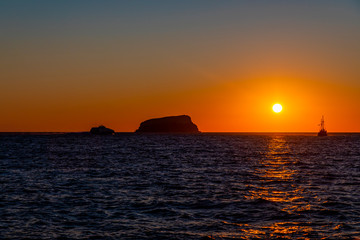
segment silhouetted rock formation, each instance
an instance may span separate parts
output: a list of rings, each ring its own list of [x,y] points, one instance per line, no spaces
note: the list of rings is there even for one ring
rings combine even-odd
[[[100,135],[111,135],[115,133],[115,131],[111,129],[104,127],[106,126],[100,125],[102,126],[96,127],[91,128],[90,132],[91,134]]]
[[[199,131],[196,125],[192,122],[190,117],[186,115],[182,115],[178,116],[172,116],[147,120],[141,123],[139,128],[135,131],[138,133],[145,132],[160,132],[165,133],[163,132],[172,133],[199,133]]]

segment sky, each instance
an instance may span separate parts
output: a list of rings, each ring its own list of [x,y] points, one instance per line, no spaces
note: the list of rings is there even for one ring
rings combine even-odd
[[[102,124],[119,132],[131,132],[136,130],[141,122],[150,118],[188,114],[202,132],[317,132],[322,114],[329,132],[360,132],[360,2],[343,0],[263,1],[164,0],[160,1],[64,0],[60,1],[36,0],[0,0],[0,132],[62,132],[87,131],[92,127]],[[273,113],[272,106],[279,102],[283,107],[282,113]]]

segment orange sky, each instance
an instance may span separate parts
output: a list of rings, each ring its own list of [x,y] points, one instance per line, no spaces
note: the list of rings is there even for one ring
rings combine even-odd
[[[100,123],[119,132],[135,131],[142,120],[150,118],[185,114],[190,115],[202,132],[317,132],[321,116],[325,114],[325,123],[329,132],[360,132],[360,6],[354,2],[325,1],[301,3],[286,3],[282,1],[252,3],[248,2],[202,2],[195,3],[191,1],[155,4],[109,2],[88,4],[84,1],[79,1],[73,5],[40,1],[41,7],[21,1],[14,5],[11,1],[0,5],[1,26],[4,30],[0,42],[1,57],[0,62],[0,107],[1,111],[0,131],[86,131]],[[274,103],[282,103],[283,111],[277,115],[271,110]],[[153,11],[148,11],[148,7],[154,7]]]

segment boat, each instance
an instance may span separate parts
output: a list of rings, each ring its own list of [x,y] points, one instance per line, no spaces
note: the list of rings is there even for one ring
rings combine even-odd
[[[327,136],[327,130],[325,129],[324,120],[324,116],[322,116],[320,126],[320,131],[318,132],[318,136]]]

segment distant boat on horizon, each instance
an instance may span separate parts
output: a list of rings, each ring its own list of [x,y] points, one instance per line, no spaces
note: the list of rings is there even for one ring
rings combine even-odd
[[[318,136],[327,136],[327,130],[325,129],[324,120],[324,116],[322,116],[320,126],[320,131],[318,132]]]

